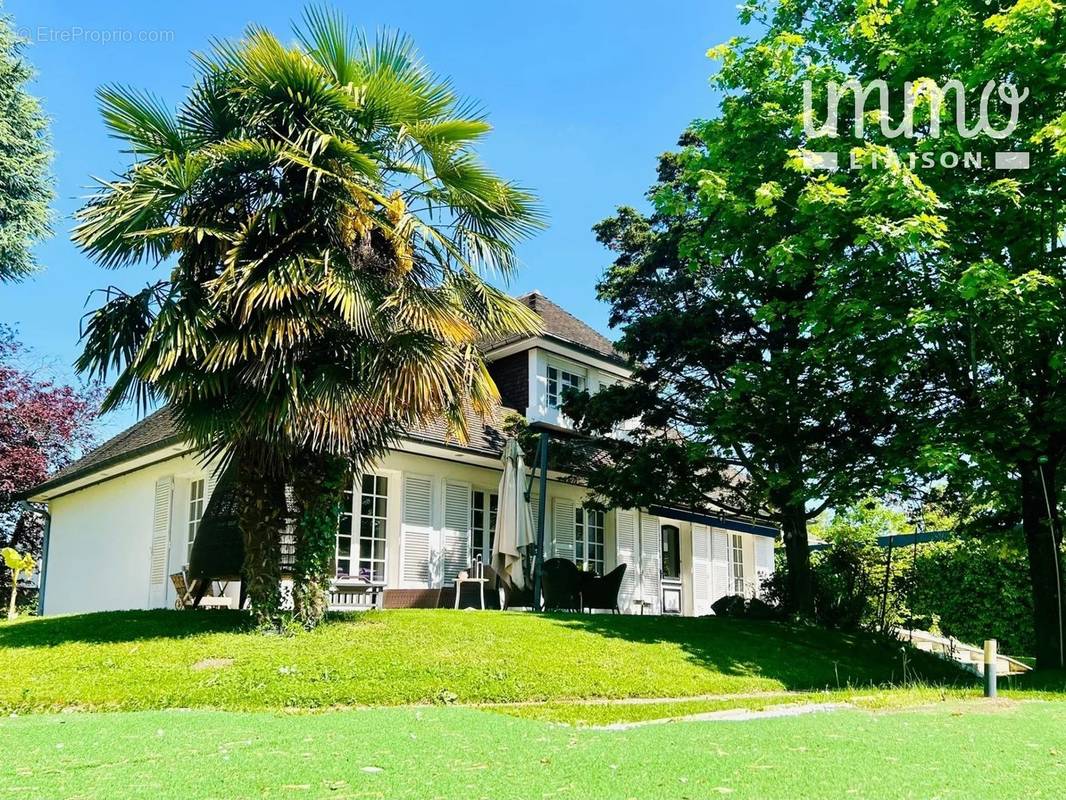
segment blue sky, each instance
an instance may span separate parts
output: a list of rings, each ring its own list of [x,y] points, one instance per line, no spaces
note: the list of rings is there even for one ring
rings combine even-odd
[[[680,131],[692,118],[712,116],[718,101],[707,83],[714,66],[705,56],[707,48],[739,33],[734,3],[724,0],[580,0],[522,3],[505,1],[372,3],[337,0],[332,4],[365,30],[398,29],[411,35],[433,70],[452,77],[460,92],[481,101],[495,130],[480,149],[484,159],[496,172],[534,188],[550,216],[550,228],[521,247],[523,269],[510,287],[515,293],[537,289],[605,332],[608,309],[595,298],[595,284],[611,257],[594,239],[591,226],[621,204],[639,204],[653,179],[657,154],[673,146]],[[103,83],[124,83],[152,91],[176,106],[193,76],[189,51],[205,49],[212,37],[238,37],[249,22],[259,23],[286,37],[304,5],[226,0],[156,3],[128,0],[76,4],[59,0],[6,0],[5,7],[22,33],[35,42],[27,53],[40,74],[34,87],[52,121],[57,187],[55,237],[38,248],[45,272],[24,283],[0,287],[0,320],[18,325],[23,340],[59,379],[73,380],[71,364],[78,350],[79,323],[90,291],[109,285],[137,288],[151,277],[148,267],[109,272],[90,263],[68,242],[72,214],[91,187],[91,176],[107,176],[126,165],[115,141],[108,138],[98,116],[94,92]],[[103,420],[102,433],[111,434],[136,418],[131,408]]]

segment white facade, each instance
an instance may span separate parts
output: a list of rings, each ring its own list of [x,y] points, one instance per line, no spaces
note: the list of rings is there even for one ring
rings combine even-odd
[[[189,454],[163,455],[161,460],[55,497],[48,502],[52,516],[44,605],[44,614],[173,607],[176,597],[168,576],[187,566],[190,525],[201,511],[192,499],[196,481],[212,486],[212,471]],[[482,547],[488,547],[492,497],[497,492],[501,473],[490,458],[452,453],[452,458],[394,450],[370,474],[384,478],[384,489],[364,527],[359,485],[352,490],[352,542],[349,550],[339,541],[337,564],[344,574],[356,574],[361,564],[369,570],[382,558],[388,589],[433,589],[449,585],[458,571],[471,564],[480,533]],[[662,549],[662,525],[678,528],[680,548],[680,612],[686,615],[705,615],[715,599],[730,593],[757,594],[760,577],[772,570],[772,538],[627,510],[603,513],[602,525],[589,525],[582,504],[586,491],[569,483],[549,480],[545,526],[546,557],[574,558],[581,549],[589,566],[606,573],[622,562],[628,564],[619,607],[630,614],[663,612]],[[374,525],[384,521],[383,553],[373,551],[381,542]],[[590,545],[602,553],[602,559],[587,559]],[[236,599],[240,587],[231,583],[225,591]]]
[[[136,455],[50,485],[31,499],[48,503],[51,519],[43,608],[45,614],[173,607],[176,597],[169,576],[187,566],[191,541],[218,477],[212,466],[203,464],[187,447],[179,443],[143,448]],[[349,507],[339,526],[335,563],[338,577],[362,576],[386,584],[386,605],[389,591],[427,592],[446,586],[481,553],[488,562],[494,498],[501,478],[501,464],[487,448],[464,448],[414,436],[390,453],[345,496]],[[727,594],[757,595],[762,579],[773,570],[772,530],[689,515],[689,521],[624,508],[603,513],[582,508],[586,490],[549,476],[545,524],[546,557],[564,557],[603,574],[623,563],[627,565],[619,605],[624,613],[708,614],[712,602]],[[511,381],[528,401],[524,414],[530,422],[565,432],[571,426],[558,407],[568,386],[596,392],[602,387],[629,380],[629,372],[618,360],[559,338],[542,337],[509,344],[488,353],[489,360],[511,359]],[[224,590],[236,603],[240,586],[233,581]],[[526,365],[526,392],[522,391],[522,363]],[[538,501],[534,484],[534,514]]]

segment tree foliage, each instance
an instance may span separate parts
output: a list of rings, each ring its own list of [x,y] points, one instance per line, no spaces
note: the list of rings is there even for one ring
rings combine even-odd
[[[636,360],[635,382],[569,406],[587,432],[606,433],[623,420],[639,421],[624,442],[603,441],[611,457],[589,477],[592,490],[627,504],[661,502],[772,519],[783,527],[790,568],[789,604],[796,610],[811,611],[806,523],[827,507],[848,504],[877,487],[898,482],[896,461],[886,456],[901,419],[890,401],[906,343],[907,306],[899,301],[914,263],[912,251],[939,237],[933,194],[905,170],[883,171],[872,165],[873,149],[859,151],[857,170],[837,173],[816,172],[803,157],[802,82],[842,78],[833,62],[810,60],[800,37],[778,30],[756,41],[736,40],[711,52],[724,64],[713,83],[727,95],[713,120],[697,120],[680,141],[681,149],[660,158],[659,181],[648,194],[655,210],[647,217],[628,207],[595,228],[599,237],[617,256],[598,289],[612,307],[611,324],[622,327],[620,346]]]
[[[25,90],[34,73],[24,54],[27,42],[16,33],[10,16],[0,15],[0,283],[21,280],[39,268],[31,249],[35,243],[50,235],[50,204],[53,197],[53,184],[49,169],[53,153],[48,139],[47,120],[37,98]]]
[[[923,450],[914,466],[923,474],[950,478],[956,490],[978,505],[990,504],[1012,514],[1023,525],[1029,555],[1038,660],[1044,665],[1063,665],[1061,532],[1058,516],[1058,473],[1066,452],[1066,393],[1063,389],[1066,318],[1066,239],[1063,234],[1066,166],[1066,43],[1062,4],[1056,0],[944,0],[938,3],[801,0],[780,4],[773,25],[802,30],[810,43],[843,63],[860,82],[883,78],[895,97],[888,110],[894,120],[901,119],[905,84],[957,81],[966,89],[965,120],[957,119],[954,97],[942,105],[940,135],[890,139],[883,143],[902,159],[955,152],[981,155],[982,169],[923,168],[920,178],[936,198],[936,217],[944,224],[940,246],[920,253],[918,269],[907,285],[914,333],[921,346],[912,348],[899,401],[919,424]],[[1023,152],[1029,154],[1029,168],[1009,171],[994,168],[996,152]],[[996,136],[966,137],[958,122],[972,127],[984,104]],[[1013,131],[1008,124],[1007,91],[990,89],[1005,82],[1024,95]],[[919,132],[928,133],[932,106],[927,97],[917,105]],[[880,128],[869,127],[868,139],[881,137]]]
[[[1066,161],[1066,71],[1062,4],[1056,0],[751,0],[741,7],[742,21],[762,25],[761,36],[736,39],[711,51],[723,64],[715,82],[726,94],[716,119],[696,123],[684,151],[665,160],[650,219],[627,212],[601,229],[601,236],[621,253],[603,286],[635,356],[648,361],[640,383],[667,390],[661,403],[649,393],[627,410],[670,406],[690,413],[649,414],[645,430],[677,430],[676,437],[645,436],[632,462],[653,450],[702,466],[670,487],[681,497],[712,492],[738,446],[739,485],[746,492],[763,488],[770,515],[792,503],[809,514],[825,502],[835,506],[864,487],[895,486],[907,473],[918,482],[945,478],[974,505],[995,505],[1023,523],[1029,556],[1039,663],[1062,664],[1061,534],[1058,517],[1058,474],[1066,449],[1063,373],[1064,289],[1063,178]],[[806,133],[801,85],[808,79],[813,110],[825,108],[831,79],[844,86],[845,114],[827,122],[829,137],[814,139]],[[671,349],[699,353],[699,336],[720,341],[731,362],[671,360]],[[681,282],[706,272],[708,307],[690,315]],[[877,80],[887,89],[883,108],[847,111],[858,87],[872,87]],[[996,152],[1028,152],[1029,169],[997,170]],[[805,152],[828,152],[839,168],[810,172]],[[691,382],[663,380],[653,372],[661,361]],[[964,102],[937,90],[953,82],[963,91]],[[910,111],[916,136],[896,132]],[[798,418],[812,438],[789,436]],[[971,135],[983,109],[990,129]],[[963,155],[981,156],[981,168],[967,167]],[[914,104],[908,104],[907,86],[922,88]],[[757,341],[745,355],[737,334]],[[795,553],[789,564],[803,572],[802,555]],[[707,418],[705,408],[733,411]]]
[[[0,546],[12,547],[37,559],[41,557],[41,525],[36,516],[22,514],[18,499],[30,488],[44,481],[52,472],[63,467],[91,446],[94,440],[94,424],[99,397],[97,392],[54,383],[43,376],[41,368],[34,363],[32,356],[18,341],[12,329],[0,325]],[[6,586],[7,574],[0,574],[0,587]]]

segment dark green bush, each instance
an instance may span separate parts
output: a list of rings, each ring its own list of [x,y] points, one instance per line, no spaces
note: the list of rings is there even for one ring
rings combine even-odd
[[[918,555],[911,573],[907,602],[918,627],[931,628],[964,641],[979,644],[986,638],[997,638],[1001,651],[1016,655],[1033,653],[1032,601],[1026,549],[1019,533],[979,538],[967,538],[918,546]]]
[[[718,599],[712,604],[711,609],[716,616],[735,617],[739,618],[744,616],[746,608],[745,600],[743,596],[739,595],[727,595]]]
[[[848,630],[880,630],[883,604],[885,626],[928,630],[978,645],[988,638],[997,638],[1002,651],[1016,656],[1032,653],[1033,639],[1031,590],[1025,546],[1018,532],[979,537],[962,536],[946,541],[894,547],[887,596],[884,592],[888,552],[868,539],[843,537],[834,538],[826,549],[812,552],[812,566],[815,588],[815,622],[824,627]],[[764,589],[766,598],[779,600],[785,580],[785,563],[780,559],[775,573]]]

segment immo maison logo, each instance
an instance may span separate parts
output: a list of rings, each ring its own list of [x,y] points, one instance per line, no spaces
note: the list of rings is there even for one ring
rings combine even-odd
[[[976,120],[970,125],[966,89],[959,80],[948,81],[942,86],[931,79],[904,83],[902,119],[895,123],[890,115],[891,92],[885,80],[875,80],[864,85],[855,79],[840,83],[831,80],[826,86],[826,116],[820,126],[815,119],[814,86],[809,79],[803,83],[803,125],[809,148],[803,154],[805,164],[814,169],[836,170],[841,168],[838,152],[816,152],[817,140],[841,138],[840,103],[849,95],[853,100],[852,135],[861,142],[870,123],[877,124],[884,139],[941,139],[944,128],[942,113],[951,96],[954,101],[954,127],[962,140],[973,140],[983,136],[998,141],[1008,139],[1018,127],[1022,104],[1029,96],[1029,89],[1018,90],[1013,84],[990,81],[981,90]],[[900,156],[890,149],[887,154],[874,152],[869,155],[873,165],[907,162],[911,169],[955,168],[982,169],[987,160],[983,151],[927,150]],[[1005,150],[995,152],[992,166],[998,170],[1029,169],[1029,153]],[[920,104],[928,104],[927,122],[921,131],[916,129],[915,113]],[[993,101],[1006,111],[999,116],[1003,123],[999,128],[992,121],[992,105]],[[875,93],[878,99],[874,114],[868,117],[867,103]],[[857,154],[853,150],[846,168],[854,169],[859,166]]]

